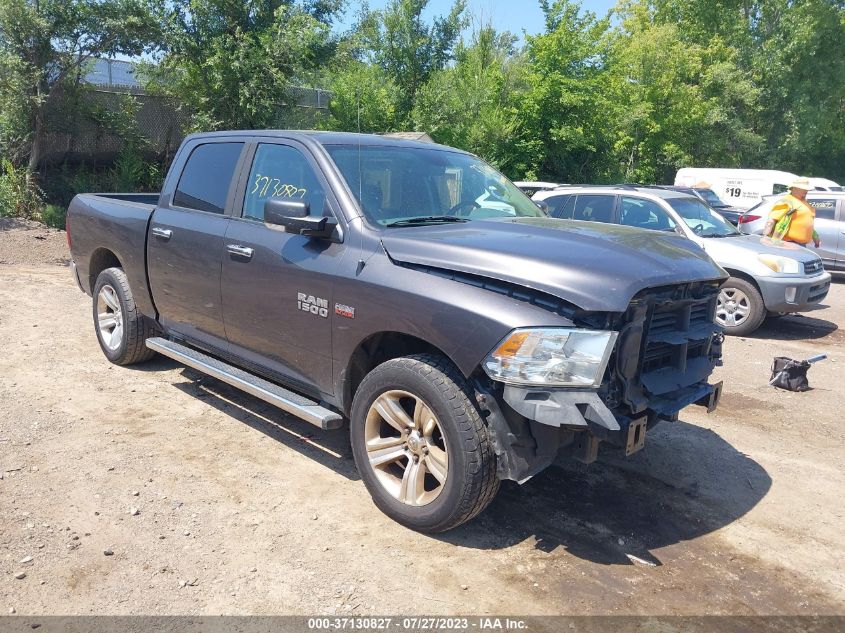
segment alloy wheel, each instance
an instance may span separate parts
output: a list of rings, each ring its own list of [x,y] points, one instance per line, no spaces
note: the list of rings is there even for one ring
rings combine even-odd
[[[97,322],[100,337],[106,347],[113,351],[118,349],[122,341],[123,335],[123,316],[119,299],[115,290],[110,284],[102,285],[97,297]]]
[[[398,501],[411,506],[423,506],[435,500],[444,488],[448,474],[448,449],[438,419],[431,409],[422,399],[406,391],[392,390],[380,394],[371,405],[366,416],[364,434],[367,454],[370,466],[374,471],[381,486]]]

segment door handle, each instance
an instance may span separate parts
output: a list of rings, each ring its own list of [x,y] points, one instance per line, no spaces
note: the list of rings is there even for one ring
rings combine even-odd
[[[160,227],[154,227],[150,230],[154,236],[159,237],[165,240],[169,240],[172,236],[173,232],[169,229],[164,229]]]
[[[229,253],[246,259],[250,259],[253,255],[254,250],[251,248],[236,244],[230,244],[226,247]]]

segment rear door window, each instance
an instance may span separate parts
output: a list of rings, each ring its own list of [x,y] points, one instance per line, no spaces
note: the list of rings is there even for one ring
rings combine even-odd
[[[199,145],[193,150],[184,167],[173,198],[173,205],[222,215],[225,211],[229,190],[244,143],[208,143]]]
[[[616,201],[616,195],[600,194],[579,194],[574,205],[572,219],[579,220],[609,223],[613,221],[613,213]]]

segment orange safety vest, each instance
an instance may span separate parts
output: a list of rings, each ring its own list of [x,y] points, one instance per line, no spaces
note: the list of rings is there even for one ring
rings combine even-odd
[[[807,245],[813,239],[815,211],[812,206],[788,193],[778,200],[768,216],[777,224],[789,211],[794,211],[788,228],[782,239],[788,241]]]

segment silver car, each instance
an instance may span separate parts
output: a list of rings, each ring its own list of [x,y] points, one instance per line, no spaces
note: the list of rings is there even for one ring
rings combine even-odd
[[[757,329],[768,315],[807,311],[817,308],[828,292],[831,277],[824,269],[820,258],[811,250],[797,245],[773,241],[759,236],[743,235],[719,214],[696,197],[684,193],[663,189],[628,186],[604,187],[591,186],[569,188],[537,193],[532,199],[547,203],[551,216],[559,218],[613,223],[654,230],[677,232],[697,243],[721,266],[730,274],[730,279],[723,285],[718,300],[716,318],[727,334],[746,335]]]
[[[815,228],[819,235],[821,243],[819,249],[813,249],[822,259],[825,269],[832,271],[845,272],[845,193],[828,191],[812,191],[807,193],[807,200],[816,210]],[[772,207],[780,196],[774,195],[765,197],[762,202],[747,211],[740,217],[738,228],[743,233],[761,235]]]

